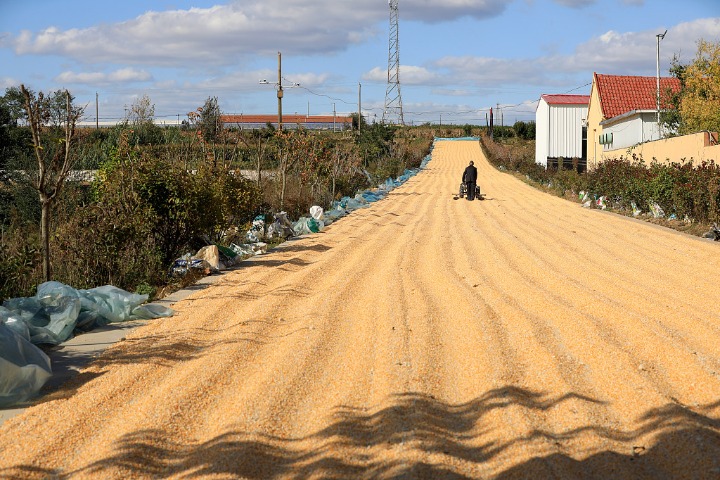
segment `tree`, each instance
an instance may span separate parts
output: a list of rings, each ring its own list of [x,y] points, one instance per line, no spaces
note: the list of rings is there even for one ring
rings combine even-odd
[[[307,132],[301,129],[295,130],[276,130],[275,135],[279,164],[279,171],[281,177],[280,194],[280,209],[284,210],[285,197],[288,173],[304,156],[308,152],[309,148],[310,137]]]
[[[345,148],[341,148],[341,144],[337,143],[332,148],[331,154],[326,158],[329,162],[328,175],[331,182],[331,198],[335,199],[337,192],[337,183],[339,179],[350,175],[360,167],[361,162],[356,150],[352,150]]]
[[[681,64],[677,53],[673,58],[671,62],[670,74],[679,80],[680,84],[680,90],[675,90],[668,88],[662,92],[661,104],[665,107],[661,112],[660,121],[663,132],[670,137],[676,135],[679,130],[681,122],[680,107],[682,95],[685,89],[685,74],[686,66]]]
[[[126,121],[132,125],[136,126],[153,123],[155,112],[155,107],[147,94],[145,94],[135,100],[128,111],[126,113]]]
[[[217,97],[208,97],[203,106],[199,110],[198,125],[203,137],[206,142],[212,142],[216,141],[222,130],[221,113],[218,103]]]
[[[6,89],[4,96],[0,98],[0,104],[2,104],[9,114],[13,126],[17,126],[22,121],[26,119],[26,114],[24,104],[24,97],[19,87],[10,87]],[[34,95],[33,91],[29,90],[30,94]]]
[[[720,42],[712,43],[701,39],[698,43],[698,49],[694,61],[684,69],[684,88],[681,96],[679,113],[681,118],[679,130],[681,134],[693,133],[707,130],[716,132],[720,131]]]
[[[46,128],[52,117],[52,107],[45,95],[41,92],[36,96],[22,85],[20,89],[24,98],[24,105],[29,125],[32,135],[32,144],[37,166],[33,176],[32,186],[38,192],[41,205],[41,239],[43,263],[43,276],[46,281],[51,280],[50,249],[50,220],[51,208],[61,190],[75,160],[71,148],[75,135],[75,125],[83,113],[83,109],[72,105],[70,92],[65,91],[65,118],[60,126],[63,132]]]
[[[535,121],[526,122],[518,121],[513,125],[513,129],[517,137],[527,140],[531,140],[535,139]]]

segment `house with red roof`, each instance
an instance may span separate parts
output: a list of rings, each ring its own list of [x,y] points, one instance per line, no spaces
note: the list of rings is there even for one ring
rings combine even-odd
[[[548,168],[558,168],[561,162],[564,168],[570,168],[575,161],[578,171],[584,171],[586,167],[587,152],[587,141],[584,123],[587,117],[590,95],[558,94],[550,95],[546,94],[541,96],[536,109],[536,162]]]
[[[604,159],[603,153],[623,149],[629,149],[638,144],[661,139],[663,136],[657,121],[657,77],[607,75],[594,73],[587,115],[588,151],[588,164],[593,167]],[[661,77],[660,82],[660,109],[667,108],[668,92],[678,92],[681,87],[679,79],[670,77]]]
[[[295,129],[300,127],[313,130],[329,130],[338,131],[352,128],[352,117],[344,115],[307,115],[289,114],[282,117],[283,128],[288,129]],[[261,129],[270,124],[278,129],[278,116],[273,114],[227,114],[221,116],[221,121],[225,128],[254,129]]]

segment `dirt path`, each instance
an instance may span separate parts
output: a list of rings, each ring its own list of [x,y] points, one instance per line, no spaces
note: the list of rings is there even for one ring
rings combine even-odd
[[[720,293],[717,285],[720,245],[666,229],[596,211],[542,193],[488,166],[476,141],[439,141],[427,169],[385,199],[330,226],[326,232],[286,244],[283,248],[223,277],[222,281],[175,305],[180,315],[151,323],[122,341],[47,401],[6,422],[0,430],[0,478],[453,478],[720,478]],[[479,168],[479,183],[488,198],[480,203],[452,199],[463,169],[471,158]]]

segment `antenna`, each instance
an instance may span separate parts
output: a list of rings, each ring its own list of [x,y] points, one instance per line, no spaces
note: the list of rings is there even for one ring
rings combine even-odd
[[[382,122],[391,124],[404,125],[399,74],[399,48],[398,25],[398,0],[389,0],[390,16],[388,66],[388,80]]]

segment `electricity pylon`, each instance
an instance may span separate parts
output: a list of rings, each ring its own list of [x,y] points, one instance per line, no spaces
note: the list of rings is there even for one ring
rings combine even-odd
[[[385,103],[382,120],[384,124],[391,124],[404,125],[399,73],[399,48],[398,25],[398,0],[389,0],[390,16],[388,65],[388,80],[386,92]]]

